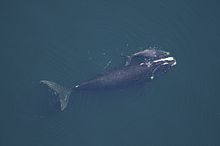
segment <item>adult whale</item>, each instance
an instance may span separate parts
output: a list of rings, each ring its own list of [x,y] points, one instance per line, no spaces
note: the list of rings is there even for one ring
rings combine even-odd
[[[103,89],[120,88],[139,84],[144,82],[149,81],[162,74],[166,72],[175,65],[176,65],[176,61],[171,55],[170,57],[170,53],[163,51],[164,55],[161,55],[162,51],[156,52],[158,50],[152,50],[155,52],[159,54],[160,54],[160,56],[155,57],[155,56],[150,59],[145,60],[147,59],[140,60],[137,62],[130,64],[126,64],[126,65],[115,70],[110,71],[107,73],[101,75],[90,80],[85,81],[79,84],[69,88],[60,85],[54,82],[45,80],[42,80],[39,82],[49,87],[59,98],[61,111],[63,111],[67,106],[69,99],[70,95],[77,91],[90,90]],[[150,53],[152,52],[151,48],[150,50],[146,49],[145,52],[142,57],[145,57],[146,53]],[[150,55],[147,55],[148,59]],[[138,54],[141,55],[141,53]]]

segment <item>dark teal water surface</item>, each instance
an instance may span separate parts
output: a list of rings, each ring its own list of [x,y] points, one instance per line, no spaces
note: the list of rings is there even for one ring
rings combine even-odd
[[[39,1],[23,0],[19,1],[11,0],[2,0],[0,4],[0,40],[1,82],[0,87],[1,91],[0,146],[7,146],[144,146],[220,146],[220,76],[220,8],[220,1],[193,1],[159,0],[97,1],[85,1],[73,0],[55,1],[49,0]],[[72,98],[68,108],[63,112],[58,112],[53,109],[53,102],[50,93],[38,83],[42,79],[51,80],[67,86],[74,85],[103,71],[108,62],[113,61],[108,68],[113,68],[118,65],[122,65],[123,59],[120,54],[129,54],[143,49],[150,46],[157,46],[169,52],[177,59],[177,65],[168,73],[142,87],[138,87],[108,92],[97,92],[77,94]]]

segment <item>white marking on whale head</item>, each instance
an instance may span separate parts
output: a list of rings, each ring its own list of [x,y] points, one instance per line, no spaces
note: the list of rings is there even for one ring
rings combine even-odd
[[[78,85],[74,86],[77,88],[80,86]]]
[[[145,65],[145,63],[140,63],[141,66]]]
[[[170,63],[165,62],[161,65],[166,65]]]
[[[150,62],[143,62],[145,63],[141,62],[143,63],[138,64],[142,66],[145,65],[148,67],[150,67],[152,63]]]
[[[161,58],[161,59],[158,59],[153,61],[154,63],[157,63],[157,62],[164,62],[163,64],[160,65],[167,65],[167,64],[171,64],[171,66],[173,66],[176,65],[176,60],[172,57]],[[170,62],[170,63],[169,63]],[[171,63],[172,63],[172,64]]]
[[[154,62],[165,61],[171,61],[176,60],[172,57],[166,57],[168,58],[163,58],[156,60],[152,61]]]
[[[172,66],[176,65],[176,61],[171,65]]]

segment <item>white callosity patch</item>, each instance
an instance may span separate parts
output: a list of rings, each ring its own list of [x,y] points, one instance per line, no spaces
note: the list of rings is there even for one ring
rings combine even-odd
[[[150,67],[152,63],[150,62],[146,62],[138,64],[142,66],[145,65],[147,65],[145,66]]]
[[[176,61],[171,65],[172,66],[176,65]]]
[[[168,58],[163,58],[156,60],[152,61],[154,62],[165,61],[172,61],[176,60],[172,57],[166,57]]]
[[[161,65],[166,65],[170,63],[165,62]]]
[[[145,65],[145,63],[140,63],[141,66]]]
[[[168,58],[163,58],[156,60],[153,61],[154,63],[162,61],[172,61],[174,62],[170,65],[172,66],[176,65],[176,60],[172,57],[166,57]],[[170,64],[168,62],[164,62],[162,65]]]

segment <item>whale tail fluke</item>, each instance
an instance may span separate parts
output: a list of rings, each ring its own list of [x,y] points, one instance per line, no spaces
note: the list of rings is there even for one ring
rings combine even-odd
[[[72,90],[69,88],[64,87],[54,82],[45,80],[41,80],[40,83],[45,85],[51,89],[53,93],[59,97],[60,104],[60,108],[62,112],[67,106],[69,101],[69,98],[71,94]]]

